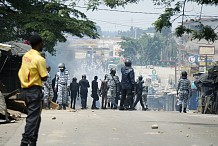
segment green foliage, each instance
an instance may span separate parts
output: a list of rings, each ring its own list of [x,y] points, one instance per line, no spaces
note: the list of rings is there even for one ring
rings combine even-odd
[[[196,39],[200,39],[198,40],[204,39],[210,42],[213,42],[218,39],[218,34],[214,32],[214,29],[213,29],[209,26],[208,25],[204,26],[204,25],[200,23],[200,25],[196,26],[198,29],[198,31],[194,30],[192,34],[194,36],[191,38]]]
[[[218,4],[218,0],[185,0],[181,1],[173,0],[152,0],[154,4],[155,5],[159,5],[164,7],[165,9],[164,13],[160,15],[158,19],[153,23],[157,32],[161,32],[164,28],[168,27],[170,28],[175,20],[181,17],[182,17],[182,25],[178,26],[176,29],[176,35],[178,36],[182,36],[182,35],[187,33],[192,35],[194,40],[195,39],[204,39],[208,41],[212,41],[213,42],[218,39],[217,34],[213,29],[208,26],[204,26],[202,30],[198,31],[185,28],[183,24],[184,18],[186,16],[185,11],[185,7],[186,3],[196,3],[199,5],[213,5],[217,6]],[[90,0],[88,1],[89,7],[89,9],[95,10],[100,5],[105,5],[111,8],[115,8],[119,6],[124,6],[130,3],[137,3],[141,0],[102,0],[104,1],[96,0]],[[208,35],[209,31],[212,35]],[[173,19],[172,18],[172,17],[177,17]]]
[[[173,22],[180,17],[185,17],[185,13],[184,8],[187,2],[195,2],[200,5],[218,5],[218,0],[185,0],[181,3],[182,2],[177,2],[174,7],[173,9],[171,3],[175,2],[175,0],[153,0],[154,4],[157,5],[163,5],[167,8],[165,8],[165,12],[162,14],[160,16],[153,24],[158,32],[162,32],[160,31],[165,27],[171,27]],[[199,39],[197,40],[205,39],[205,40],[213,42],[218,39],[218,35],[214,30],[214,29],[209,26],[205,26],[202,24],[201,23],[198,27],[198,29],[192,29],[186,28],[183,24],[183,18],[182,19],[182,25],[180,25],[177,27],[175,32],[176,36],[180,37],[184,34],[191,34],[193,40],[194,39]],[[172,18],[174,16],[178,16],[173,20],[172,22]],[[200,22],[200,18],[199,20],[195,20],[198,22]],[[182,12],[182,14],[179,13]]]
[[[12,0],[0,0],[0,42],[3,42],[15,40],[27,40],[32,34],[36,33],[40,34],[43,38],[46,51],[47,51],[53,54],[55,53],[54,47],[57,42],[66,42],[66,33],[70,34],[74,36],[82,37],[87,36],[93,38],[99,37],[96,28],[95,23],[89,20],[88,19],[85,14],[73,8],[74,4],[66,5],[63,4],[58,1],[53,0],[50,2],[38,0],[33,1],[31,0],[18,0],[20,1]]]
[[[176,58],[177,56],[177,49],[176,43],[174,40],[170,29],[167,28],[163,30],[164,33],[158,33],[153,36],[155,37],[151,37],[150,35],[143,34],[139,39],[135,39],[127,37],[122,37],[123,41],[119,44],[121,44],[121,48],[125,50],[122,55],[125,57],[129,58],[133,61],[132,62],[138,65],[146,65],[151,64],[156,65],[156,63],[161,64],[162,60],[171,60]],[[135,57],[139,55],[140,56],[139,58]]]

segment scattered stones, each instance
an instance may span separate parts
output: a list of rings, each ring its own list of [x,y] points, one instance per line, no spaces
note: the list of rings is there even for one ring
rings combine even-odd
[[[190,127],[187,129],[192,129]]]
[[[211,142],[210,146],[214,146]]]
[[[191,135],[187,134],[186,137],[189,137]]]
[[[52,120],[56,120],[56,117],[53,117]]]
[[[118,129],[114,128],[113,127],[113,131],[116,131]]]
[[[157,124],[154,124],[150,127],[153,129],[158,129],[159,128]]]
[[[182,130],[179,131],[182,132]]]

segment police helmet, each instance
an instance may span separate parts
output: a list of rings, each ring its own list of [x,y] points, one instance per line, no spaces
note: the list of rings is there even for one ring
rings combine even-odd
[[[77,78],[75,77],[74,76],[73,81],[77,81]]]
[[[116,68],[111,68],[110,70],[110,74],[116,74]]]
[[[182,71],[181,76],[186,77],[187,77],[187,72],[186,71]]]
[[[83,76],[81,77],[86,79],[86,75],[81,75]]]
[[[124,63],[126,65],[124,66],[130,67],[132,64],[131,60],[127,59],[126,59]]]
[[[144,78],[142,76],[141,74],[138,78],[140,81]]]
[[[63,63],[59,63],[58,66],[58,68],[65,68],[65,64]]]
[[[98,76],[94,76],[94,80],[97,80],[98,78]]]

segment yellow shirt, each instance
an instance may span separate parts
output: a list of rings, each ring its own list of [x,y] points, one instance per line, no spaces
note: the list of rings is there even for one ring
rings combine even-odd
[[[28,88],[34,86],[42,86],[42,82],[41,78],[46,77],[47,75],[46,62],[44,58],[43,58],[39,52],[33,49],[32,49],[26,53],[25,54],[22,59],[22,62],[21,67],[18,74],[19,78],[21,82],[21,87],[24,88]]]

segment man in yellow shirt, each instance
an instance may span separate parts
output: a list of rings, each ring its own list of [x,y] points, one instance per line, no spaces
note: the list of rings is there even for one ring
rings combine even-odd
[[[22,92],[25,98],[25,102],[28,110],[28,114],[26,120],[25,130],[22,137],[21,144],[20,146],[36,146],[36,142],[38,137],[38,133],[40,125],[41,119],[41,112],[43,96],[42,89],[42,81],[46,81],[47,79],[47,75],[46,62],[44,58],[40,55],[41,50],[42,52],[43,45],[42,38],[38,35],[34,35],[29,39],[32,49],[26,53],[25,54],[22,59],[22,64],[19,71],[18,75],[21,83]]]

